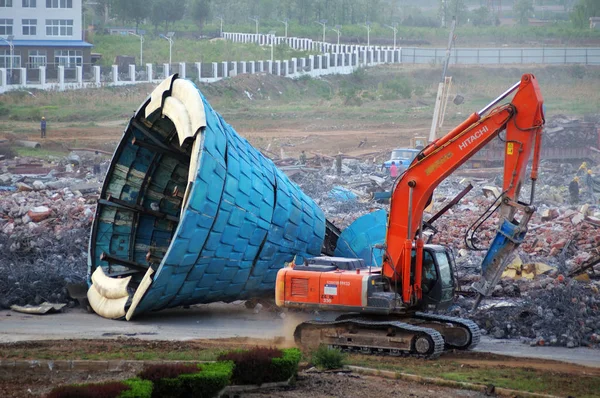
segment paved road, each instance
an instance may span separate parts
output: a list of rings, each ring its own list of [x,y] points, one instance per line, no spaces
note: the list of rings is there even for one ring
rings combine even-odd
[[[310,318],[310,314],[290,314],[284,319],[279,318],[276,314],[265,311],[256,314],[245,308],[243,304],[221,304],[217,303],[188,309],[172,309],[139,317],[130,322],[109,320],[78,310],[71,310],[67,313],[47,315],[29,315],[8,311],[0,311],[0,343],[31,340],[62,339],[94,339],[127,336],[151,340],[180,340],[243,337],[260,338],[291,337],[295,326],[300,322]],[[561,347],[532,347],[513,340],[497,340],[485,337],[475,351],[487,352],[518,357],[525,357],[557,360],[600,368],[600,351],[583,348],[568,349]],[[328,312],[328,319],[336,315]]]

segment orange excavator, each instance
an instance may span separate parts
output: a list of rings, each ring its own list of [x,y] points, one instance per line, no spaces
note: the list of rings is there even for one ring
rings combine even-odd
[[[424,210],[430,202],[435,188],[494,138],[498,137],[505,142],[504,176],[502,192],[485,214],[499,210],[500,221],[497,232],[482,262],[482,278],[472,286],[477,293],[476,307],[483,296],[489,295],[497,283],[511,255],[524,239],[529,221],[535,210],[533,204],[544,120],[543,98],[534,75],[524,74],[521,80],[480,111],[472,115],[449,133],[425,147],[406,170],[397,179],[393,188],[385,243],[374,247],[384,252],[381,267],[365,267],[364,260],[334,257],[316,257],[282,269],[278,273],[276,283],[276,304],[281,307],[336,311],[345,312],[334,321],[310,321],[299,324],[294,333],[296,342],[301,347],[311,349],[323,344],[349,351],[434,358],[446,349],[466,349],[474,347],[480,339],[479,327],[470,320],[424,312],[447,309],[453,302],[457,283],[454,271],[455,265],[451,247],[425,243],[423,231],[432,227],[423,217]],[[528,204],[518,200],[529,160],[531,160],[531,184]],[[512,102],[498,105],[515,91]]]

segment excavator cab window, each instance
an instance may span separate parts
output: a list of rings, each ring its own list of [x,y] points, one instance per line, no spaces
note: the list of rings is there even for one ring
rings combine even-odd
[[[425,294],[429,293],[436,283],[438,278],[434,260],[433,257],[429,251],[424,251],[423,256],[422,286],[422,289]],[[414,257],[414,251],[413,254]]]
[[[454,291],[454,282],[452,274],[452,268],[448,254],[445,250],[437,250],[433,248],[425,247],[423,251],[422,276],[421,285],[424,299],[422,305],[424,309],[442,309],[448,307],[452,302]],[[417,257],[413,249],[412,258],[414,266]]]

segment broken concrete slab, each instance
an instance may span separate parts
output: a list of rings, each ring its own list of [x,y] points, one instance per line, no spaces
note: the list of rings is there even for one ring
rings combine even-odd
[[[61,312],[62,310],[67,304],[57,303],[53,303],[45,302],[37,306],[26,305],[26,306],[14,305],[10,306],[13,311],[22,313],[31,314],[44,315],[44,314]]]

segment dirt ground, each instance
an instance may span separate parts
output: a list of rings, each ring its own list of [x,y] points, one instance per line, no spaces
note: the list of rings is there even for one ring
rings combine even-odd
[[[304,149],[308,154],[315,153],[330,155],[334,155],[341,151],[347,155],[354,156],[383,151],[390,148],[389,142],[397,143],[393,146],[407,145],[411,136],[415,135],[424,136],[428,134],[428,127],[421,123],[417,123],[409,128],[405,127],[401,128],[390,124],[375,124],[357,129],[321,130],[306,129],[306,125],[301,119],[282,122],[285,128],[257,130],[244,130],[243,126],[239,127],[232,123],[239,133],[254,145],[262,149],[272,150],[277,157],[281,155],[279,148],[282,147],[287,155],[296,156]],[[69,148],[92,148],[113,151],[122,135],[125,125],[124,121],[107,121],[94,126],[78,127],[72,127],[63,123],[55,124],[44,142],[44,148],[49,150],[65,151]],[[37,133],[21,135],[20,139],[39,141]],[[20,128],[35,131],[34,123],[19,123]],[[366,137],[367,145],[358,146]]]
[[[485,397],[485,395],[477,392],[411,383],[399,380],[390,380],[352,374],[330,374],[300,373],[295,384],[289,387],[265,390],[260,392],[242,394],[243,397],[361,397]],[[59,373],[37,373],[19,371],[19,378],[12,378],[6,373],[0,377],[0,395],[4,398],[19,398],[37,396],[42,396],[50,392],[53,387],[63,384],[90,383],[113,381],[117,379],[124,379],[134,376],[134,372],[120,372],[116,374],[112,372],[86,373],[69,372]]]
[[[10,343],[0,345],[0,359],[136,359],[138,354],[153,355],[152,359],[163,359],[179,352],[183,358],[188,353],[212,353],[235,348],[247,348],[258,345],[290,345],[272,340],[245,338],[209,339],[186,341],[150,341],[131,338],[122,338],[107,340],[58,340]],[[295,386],[243,395],[249,397],[267,396],[272,397],[377,397],[381,396],[404,397],[438,397],[447,396],[478,397],[484,394],[397,380],[390,380],[350,374],[312,373],[301,373]],[[600,369],[542,359],[524,358],[513,358],[495,354],[476,352],[448,352],[434,362],[418,359],[377,357],[381,366],[402,364],[408,367],[412,366],[457,364],[474,369],[523,368],[565,374],[573,377],[590,376],[600,376]],[[17,369],[0,374],[0,397],[19,397],[38,396],[49,391],[53,386],[71,383],[96,382],[133,377],[136,371],[130,370],[118,373],[112,372],[53,372]]]

